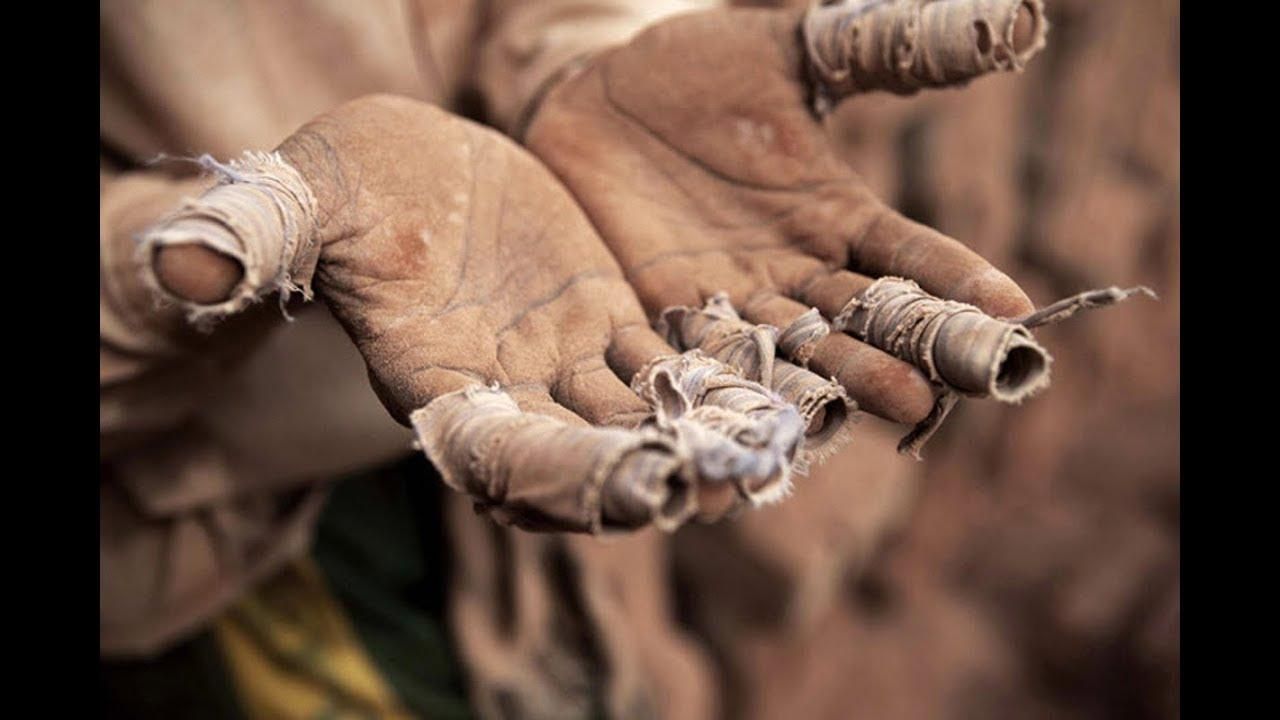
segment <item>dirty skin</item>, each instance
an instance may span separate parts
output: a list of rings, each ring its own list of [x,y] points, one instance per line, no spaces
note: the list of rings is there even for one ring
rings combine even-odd
[[[636,255],[599,243],[585,217],[568,229],[519,246],[535,254],[517,267],[550,267],[545,290],[512,295],[493,315],[516,318],[496,331],[512,332],[517,319],[532,329],[580,321],[565,293],[592,281],[618,295],[627,317],[591,316],[574,337],[606,337],[598,368],[618,382],[583,380],[574,367],[542,369],[559,347],[508,346],[511,367],[524,363],[528,372],[496,372],[435,362],[432,348],[457,338],[442,321],[456,306],[450,297],[439,309],[407,295],[367,293],[361,278],[389,278],[430,298],[451,282],[435,243],[447,229],[427,225],[441,214],[432,204],[416,209],[422,229],[368,240],[359,232],[327,247],[316,218],[375,237],[383,225],[331,200],[343,190],[301,151],[317,136],[345,168],[364,173],[363,201],[385,216],[407,186],[438,182],[440,174],[362,162],[365,157],[386,157],[384,128],[396,128],[416,152],[428,152],[421,167],[447,168],[459,189],[474,187],[473,168],[443,154],[443,147],[490,154],[478,167],[503,167],[546,198],[542,206],[564,205],[564,216],[581,214],[546,171],[523,158],[515,146],[407,101],[377,98],[350,103],[288,145],[294,153],[251,153],[232,163],[203,162],[219,183],[143,234],[137,250],[146,281],[160,296],[180,305],[194,323],[211,323],[273,293],[312,296],[317,267],[329,263],[314,292],[326,296],[369,363],[375,386],[394,416],[414,427],[420,446],[450,484],[499,521],[529,529],[598,533],[650,525],[669,531],[693,518],[712,520],[742,507],[774,503],[792,492],[792,474],[827,456],[846,439],[857,408],[848,389],[856,386],[809,369],[816,353],[856,339],[918,369],[935,390],[933,409],[899,447],[916,456],[961,395],[1015,403],[1048,386],[1051,358],[1029,330],[1086,309],[1115,303],[1145,289],[1091,291],[1013,319],[996,318],[974,305],[938,297],[888,271],[850,293],[850,273],[820,277],[802,292],[807,308],[768,289],[712,295],[702,308],[654,300],[679,278],[636,285],[657,321],[655,336],[615,259]],[[1043,45],[1047,25],[1040,0],[974,0],[967,2],[846,2],[812,8],[800,24],[815,112],[822,114],[849,95],[876,90],[907,94],[929,87],[957,86],[990,71],[1020,69]],[[738,133],[784,154],[796,151],[797,130],[758,136],[758,128],[738,123]],[[470,207],[486,201],[504,213],[520,206],[496,202],[507,185],[501,178],[482,184],[480,199],[460,194]],[[818,259],[778,255],[809,273]],[[732,297],[765,299],[734,308]],[[601,212],[584,190],[575,199]],[[554,146],[544,146],[544,159],[555,165]],[[616,394],[597,398],[590,387]],[[510,227],[532,225],[521,216]]]

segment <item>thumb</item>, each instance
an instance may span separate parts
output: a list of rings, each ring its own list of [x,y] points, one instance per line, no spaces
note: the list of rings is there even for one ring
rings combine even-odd
[[[247,152],[242,158],[223,164],[205,156],[199,162],[219,176],[218,183],[198,197],[188,199],[174,212],[141,233],[137,250],[144,281],[156,292],[183,307],[191,321],[213,320],[237,312],[268,293],[299,291],[311,297],[311,280],[321,248],[315,233],[316,201],[306,179],[279,154]]]
[[[191,321],[212,320],[239,311],[268,293],[300,291],[308,300],[312,295],[312,280],[325,242],[366,232],[379,216],[376,212],[366,218],[360,198],[386,198],[401,208],[409,204],[407,188],[439,189],[439,168],[457,164],[457,147],[437,140],[446,112],[422,103],[388,95],[371,95],[347,102],[313,119],[284,140],[274,152],[251,152],[224,164],[206,156],[198,162],[218,176],[218,184],[142,234],[138,252],[152,289],[184,306]]]
[[[243,267],[235,258],[206,246],[192,243],[188,244],[163,245],[157,249],[152,261],[157,282],[169,293],[192,303],[202,305],[218,304],[227,300],[244,277]]]

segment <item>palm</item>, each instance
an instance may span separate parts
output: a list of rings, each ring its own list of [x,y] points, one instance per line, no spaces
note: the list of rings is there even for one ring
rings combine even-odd
[[[348,103],[305,125],[271,154],[223,170],[231,181],[218,185],[187,209],[147,232],[147,244],[163,261],[166,250],[202,247],[242,269],[230,298],[210,308],[194,297],[195,312],[232,312],[259,292],[254,283],[276,283],[315,266],[314,289],[329,304],[365,359],[374,388],[393,416],[416,429],[419,442],[452,486],[470,493],[502,519],[528,528],[589,531],[654,523],[670,529],[694,514],[713,515],[732,505],[736,494],[751,500],[774,497],[785,486],[805,428],[797,412],[762,387],[703,356],[681,357],[648,327],[643,310],[616,263],[570,196],[536,160],[500,134],[407,99],[374,95]],[[187,253],[174,258],[177,267],[200,258]],[[210,280],[195,273],[176,273],[179,278]]]
[[[281,149],[299,165],[326,163],[325,174],[342,180],[333,184],[331,205],[338,208],[322,231],[326,238],[317,284],[364,354],[381,395],[399,418],[459,385],[494,382],[544,398],[539,410],[564,415],[548,397],[553,388],[563,389],[569,405],[586,411],[592,421],[603,422],[615,413],[642,410],[644,405],[607,369],[604,359],[615,330],[644,319],[616,264],[572,202],[536,162],[497,134],[461,121],[429,106],[391,98],[348,105],[293,136]],[[576,395],[574,388],[608,381],[598,403]]]

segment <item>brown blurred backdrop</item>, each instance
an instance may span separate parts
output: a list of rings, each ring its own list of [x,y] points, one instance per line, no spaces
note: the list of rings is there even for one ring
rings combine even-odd
[[[731,716],[758,718],[1179,717],[1179,305],[1179,10],[1174,0],[1048,0],[1049,45],[1023,74],[983,78],[964,90],[927,93],[912,98],[868,97],[847,102],[828,122],[855,169],[905,213],[967,243],[1016,279],[1040,305],[1094,286],[1147,284],[1161,296],[1081,316],[1038,333],[1055,357],[1052,388],[1018,408],[965,401],[916,463],[892,452],[899,430],[864,421],[852,446],[800,483],[791,501],[726,525],[687,528],[675,542],[681,612],[716,654]]]

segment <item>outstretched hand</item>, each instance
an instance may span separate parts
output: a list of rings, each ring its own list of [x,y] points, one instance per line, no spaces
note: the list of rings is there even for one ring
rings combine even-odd
[[[1015,318],[1034,310],[1026,294],[1008,277],[958,241],[904,217],[878,199],[839,156],[820,119],[833,104],[858,93],[880,90],[900,93],[959,84],[992,70],[1020,68],[1042,45],[1045,25],[1039,0],[860,0],[829,3],[808,12],[730,9],[678,16],[648,29],[626,45],[600,53],[546,92],[523,133],[523,142],[567,185],[613,252],[651,319],[674,306],[698,307],[721,291],[746,320],[789,330],[814,306],[829,324],[880,276],[911,279],[933,295],[974,305],[996,318]],[[897,422],[918,423],[933,411],[936,390],[920,369],[828,325],[778,345],[781,354],[839,382],[864,410]]]
[[[375,95],[348,103],[308,123],[269,154],[260,153],[219,168],[223,181],[144,233],[140,253],[155,289],[184,305],[194,320],[226,316],[275,291],[316,293],[328,303],[364,357],[376,392],[395,419],[415,427],[420,443],[449,483],[504,520],[532,529],[590,531],[654,523],[670,529],[694,514],[716,515],[738,499],[767,501],[784,488],[805,429],[794,409],[761,386],[743,380],[708,357],[679,355],[654,332],[616,262],[564,188],[530,155],[499,134],[418,102]]]

